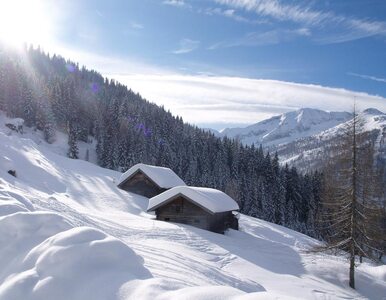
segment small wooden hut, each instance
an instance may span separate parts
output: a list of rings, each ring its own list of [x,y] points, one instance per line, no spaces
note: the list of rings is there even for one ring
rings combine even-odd
[[[134,193],[150,198],[155,196],[167,190],[176,186],[183,186],[185,185],[184,181],[169,168],[155,166],[139,163],[130,168],[129,170],[122,174],[118,183],[118,187],[126,191]]]
[[[155,211],[157,220],[188,224],[203,229],[223,234],[226,229],[230,228],[238,230],[238,220],[236,216],[236,212],[239,208],[238,204],[230,197],[221,191],[209,188],[182,186],[178,186],[149,199],[148,212]]]

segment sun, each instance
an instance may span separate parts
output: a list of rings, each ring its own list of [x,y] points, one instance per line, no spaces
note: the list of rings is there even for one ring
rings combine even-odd
[[[44,0],[0,0],[0,41],[16,46],[22,46],[24,43],[38,45],[43,45],[49,42],[51,35],[51,24],[49,16],[49,13],[44,5]]]

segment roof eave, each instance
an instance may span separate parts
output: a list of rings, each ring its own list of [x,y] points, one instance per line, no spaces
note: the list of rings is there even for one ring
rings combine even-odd
[[[184,197],[187,200],[192,203],[201,208],[212,215],[219,213],[227,212],[232,211],[237,211],[240,209],[235,210],[231,210],[217,211],[215,212],[201,205],[189,197],[182,193],[179,193],[171,197],[167,200],[163,202],[162,202],[155,206],[149,209],[147,209],[147,212],[151,212],[156,210],[156,209],[169,203],[180,196]]]

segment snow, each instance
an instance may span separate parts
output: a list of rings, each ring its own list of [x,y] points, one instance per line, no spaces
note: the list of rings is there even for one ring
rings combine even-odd
[[[178,186],[164,192],[156,196],[149,199],[148,211],[153,211],[160,206],[168,202],[173,199],[179,195],[183,195],[188,199],[212,213],[217,213],[236,210],[240,210],[238,204],[230,197],[221,191],[215,189],[209,188],[198,187],[184,186]]]
[[[151,276],[150,272],[143,266],[143,260],[131,249],[121,241],[93,228],[79,227],[60,232],[48,238],[28,252],[19,263],[17,273],[5,279],[0,288],[0,299],[7,299],[80,299],[107,299],[116,292],[122,283],[135,279],[145,279]],[[74,289],[74,281],[81,289]],[[102,284],[103,289],[99,288]]]
[[[321,132],[332,127],[334,127],[352,118],[352,114],[345,112],[328,112],[316,109],[304,108],[296,111],[292,111],[281,115],[270,118],[244,128],[228,128],[221,132],[221,136],[226,136],[230,138],[238,138],[243,143],[249,145],[254,144],[256,145],[263,144],[263,146],[275,146],[288,143],[298,139],[304,138]]]
[[[20,126],[23,126],[24,122],[25,121],[21,118],[12,118],[14,119],[9,119],[7,123],[7,124],[11,124],[15,126],[16,128]]]
[[[149,178],[161,188],[167,189],[178,186],[185,185],[184,181],[176,174],[172,170],[168,168],[156,166],[148,165],[141,163],[135,165],[125,172],[121,176],[119,180],[118,185],[122,184],[126,180],[139,170],[146,174]]]
[[[6,134],[9,135],[17,136],[21,138],[32,140],[42,148],[46,148],[55,153],[65,156],[67,156],[68,148],[68,138],[67,134],[59,131],[56,131],[54,143],[50,144],[45,141],[44,138],[43,132],[24,126],[23,127],[23,132],[17,132],[10,129],[5,126],[5,124],[12,124],[17,127],[24,124],[24,120],[20,118],[12,118],[6,117],[4,113],[0,110],[0,130]],[[79,150],[79,159],[86,160],[87,153],[88,151],[88,161],[95,163],[97,163],[96,146],[96,142],[93,137],[89,137],[89,142],[87,143],[83,141],[77,141],[77,145]]]
[[[158,299],[318,299],[382,299],[386,293],[386,266],[365,262],[357,265],[356,276],[358,290],[348,289],[348,265],[346,257],[311,253],[305,251],[318,242],[314,239],[280,226],[242,215],[239,221],[240,231],[229,230],[224,236],[187,225],[158,221],[145,211],[149,203],[147,198],[120,190],[115,184],[121,173],[101,168],[88,162],[70,159],[58,154],[56,147],[40,142],[40,133],[28,129],[26,134],[12,133],[0,122],[0,300],[25,299],[93,299],[97,300]],[[7,173],[10,168],[16,170],[17,178]]]
[[[277,151],[282,165],[288,164],[292,166],[296,166],[299,170],[308,171],[320,166],[320,164],[326,159],[330,149],[335,142],[335,139],[343,134],[344,130],[352,121],[350,118],[348,121],[342,122],[337,125],[332,124],[333,126],[318,132],[314,132],[310,131],[313,135],[296,138],[296,135],[291,135],[285,143],[277,144],[269,148],[270,151]],[[386,123],[386,115],[377,109],[369,108],[360,113],[359,116],[361,123],[363,123],[363,131],[378,131],[378,135],[375,139],[375,150],[377,159],[386,160],[386,145],[385,141]]]

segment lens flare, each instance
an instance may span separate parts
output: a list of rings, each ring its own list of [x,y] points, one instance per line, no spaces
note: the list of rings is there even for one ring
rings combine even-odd
[[[44,6],[44,0],[0,0],[0,41],[16,46],[19,46],[25,43],[37,45],[43,45],[49,42],[52,28],[47,7]]]

